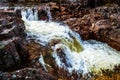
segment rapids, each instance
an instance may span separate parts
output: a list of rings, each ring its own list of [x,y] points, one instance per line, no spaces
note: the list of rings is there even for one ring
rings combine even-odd
[[[100,42],[98,41],[92,40],[86,41],[82,41],[79,35],[71,30],[68,26],[60,23],[49,21],[50,22],[40,20],[40,21],[35,20],[33,19],[32,21],[32,17],[36,15],[32,15],[31,19],[26,18],[27,14],[25,11],[22,11],[22,18],[24,22],[26,27],[26,31],[28,36],[28,39],[33,39],[40,44],[44,46],[48,46],[53,40],[59,40],[59,42],[49,47],[53,50],[52,55],[55,60],[55,61],[58,66],[58,67],[67,69],[70,73],[73,71],[77,71],[75,72],[85,74],[91,72],[95,74],[102,73],[101,69],[102,70],[104,70],[108,69],[113,70],[114,66],[120,64],[120,52],[117,51],[110,47],[105,43]],[[65,57],[66,63],[65,63],[61,61],[61,57],[59,56],[57,50],[60,48],[65,55]],[[44,57],[42,55],[41,58],[39,60],[42,65],[43,63],[43,67],[45,67]],[[64,65],[67,64],[69,65]]]

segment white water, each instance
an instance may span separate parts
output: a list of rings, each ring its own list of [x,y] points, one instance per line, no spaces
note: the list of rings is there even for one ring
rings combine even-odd
[[[21,15],[25,17],[23,18],[25,18],[30,21],[34,21],[32,20],[37,21],[38,19],[38,13],[36,9],[34,9],[34,13],[32,9],[34,8],[27,8],[29,9],[25,9],[21,11]]]
[[[50,7],[49,6],[45,6],[44,10],[47,12],[48,20],[49,21],[53,20],[52,19],[51,12],[50,11]]]
[[[84,74],[90,72],[92,72],[96,74],[101,73],[101,69],[104,70],[108,69],[112,70],[116,64],[117,65],[120,64],[120,52],[117,51],[108,46],[107,44],[100,42],[92,40],[90,41],[83,41],[81,44],[81,41],[80,36],[76,33],[75,33],[69,29],[69,27],[65,25],[60,25],[62,24],[54,22],[38,21],[30,21],[25,18],[26,14],[22,14],[23,18],[22,19],[24,20],[27,32],[28,32],[28,36],[31,36],[31,38],[36,40],[36,42],[37,42],[43,45],[43,46],[47,46],[53,40],[59,39],[60,41],[60,42],[50,47],[53,49],[52,56],[53,56],[55,60],[57,65],[66,69],[70,72],[71,72],[74,70],[79,73],[83,73]],[[65,54],[65,57],[66,63],[62,62],[62,60],[60,56],[58,55],[57,49],[60,49],[64,52],[62,54]],[[42,61],[43,66],[45,67],[44,58],[40,58],[40,62]],[[77,42],[77,46],[76,43],[73,42]],[[82,48],[83,46],[83,50]],[[69,65],[66,65],[67,64]]]
[[[32,8],[28,7],[22,9],[21,7],[22,12],[21,10],[21,15],[27,19],[27,20],[32,21],[38,21],[38,12],[37,8],[33,7]],[[48,17],[48,21],[51,21],[52,19],[51,12],[50,11],[50,7],[46,5],[45,5],[41,7],[41,10],[43,10],[48,14],[46,16]],[[15,10],[16,12],[16,9],[20,9],[16,7]],[[33,10],[34,10],[34,11],[33,12]]]

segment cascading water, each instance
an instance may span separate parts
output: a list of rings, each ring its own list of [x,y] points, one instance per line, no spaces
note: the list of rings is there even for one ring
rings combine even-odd
[[[21,15],[25,17],[23,18],[25,18],[30,21],[33,21],[31,20],[37,21],[38,19],[38,11],[36,9],[32,8],[27,8],[25,10],[24,8],[21,12]]]
[[[46,6],[45,11],[47,12],[48,20],[49,21],[53,20],[52,19],[51,12],[50,11],[50,7]]]
[[[34,8],[27,7],[24,9],[22,9],[21,15],[24,16],[27,20],[31,21],[35,20],[33,21],[38,21],[38,12],[37,8],[33,7]],[[50,7],[46,5],[44,6],[42,6],[41,9],[47,13],[48,22],[49,21],[53,20],[52,19],[51,12],[50,11]],[[16,12],[16,7],[15,10]]]
[[[37,40],[35,41],[41,44],[41,45],[46,46],[51,42],[54,40],[59,40],[59,42],[54,45],[51,46],[52,51],[53,49],[52,55],[55,60],[55,61],[58,66],[58,67],[67,69],[69,72],[76,71],[77,73],[81,73],[85,74],[91,72],[95,73],[96,74],[101,73],[101,69],[104,70],[108,69],[113,70],[114,66],[120,64],[120,52],[117,51],[108,46],[107,44],[93,40],[89,41],[83,41],[81,42],[80,36],[76,33],[69,29],[70,28],[66,25],[62,25],[61,23],[52,22],[40,21],[35,21],[34,18],[31,22],[32,17],[30,20],[26,18],[27,14],[26,14],[23,9],[22,14],[22,18],[25,24],[26,28],[26,29],[28,36],[31,36],[31,38]],[[59,49],[61,49],[65,56],[66,64],[62,61],[61,57],[57,54],[60,54],[56,51]],[[44,58],[42,56],[39,60],[43,66],[44,68],[45,66]],[[67,64],[69,65],[66,65]]]

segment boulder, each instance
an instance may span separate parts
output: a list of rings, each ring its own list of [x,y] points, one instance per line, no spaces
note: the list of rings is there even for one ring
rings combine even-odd
[[[12,22],[10,23],[5,25],[1,25],[0,27],[1,29],[0,36],[0,40],[3,40],[7,38],[18,37],[18,36],[21,37],[25,37],[25,34],[23,28],[20,26],[16,25]]]
[[[10,71],[21,68],[22,67],[26,65],[25,62],[28,60],[29,54],[27,47],[27,42],[25,38],[26,38],[25,27],[23,22],[20,18],[16,17],[14,12],[8,10],[4,10],[0,12],[1,13],[0,16],[0,70],[3,71]]]
[[[0,41],[0,70],[3,71],[11,71],[15,69],[18,69],[26,64],[24,63],[26,62],[28,57],[29,57],[28,50],[26,46],[26,41],[18,37],[16,37],[6,40]]]
[[[83,16],[82,18],[78,18],[68,19],[63,22],[67,23],[70,27],[71,29],[77,32],[81,35],[82,39],[86,40],[91,39],[93,39],[108,43],[111,47],[115,48],[115,49],[120,51],[120,18],[119,11],[120,13],[119,9],[120,10],[118,6],[109,7],[105,6],[101,7],[98,7],[94,9],[89,10],[89,12],[92,12],[88,14]]]

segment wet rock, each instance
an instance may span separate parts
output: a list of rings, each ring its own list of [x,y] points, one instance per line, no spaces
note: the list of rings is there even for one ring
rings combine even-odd
[[[92,12],[90,14],[86,15],[85,14],[82,18],[68,19],[63,22],[67,23],[71,28],[71,29],[77,32],[81,35],[82,39],[88,40],[89,39],[94,39],[108,43],[109,45],[116,49],[120,51],[120,38],[119,33],[120,35],[119,31],[120,33],[120,25],[119,20],[120,22],[119,16],[120,18],[119,11],[119,7],[117,6],[109,7],[105,6],[107,7],[100,7],[93,9],[92,9],[88,12]]]
[[[28,59],[29,55],[28,50],[26,44],[27,46],[27,43],[25,39],[26,37],[25,28],[24,24],[22,20],[16,16],[14,12],[8,10],[4,10],[0,12],[1,13],[0,16],[0,70],[3,71],[10,71],[21,68],[22,67],[26,65],[25,63]]]
[[[25,30],[24,22],[19,18],[15,16],[12,17],[8,15],[0,15],[1,16],[0,20],[1,18],[0,23],[0,40],[2,40],[14,37],[18,37],[25,38],[26,36],[26,34],[24,30]]]
[[[7,39],[9,40],[0,41],[0,70],[3,71],[10,71],[15,69],[19,69],[21,67],[25,65],[25,63],[27,60],[29,56],[27,47],[25,47],[26,43],[27,42],[22,39],[18,37],[13,37],[15,38]]]
[[[48,72],[49,73],[58,80],[58,79],[62,80],[60,79],[65,80],[75,80],[79,77],[80,80],[81,76],[77,76],[77,74],[78,73],[74,72],[71,74],[69,73],[65,67],[63,68],[59,68],[56,63],[53,57],[52,58],[52,53],[50,52],[54,52],[50,50],[50,47],[45,47],[41,45],[39,45],[39,44],[32,41],[33,42],[30,42],[28,46],[29,46],[29,48],[30,58],[31,62],[29,66],[31,67],[38,68],[36,69],[40,68],[44,69],[43,70]],[[63,54],[62,49],[58,48],[60,49],[55,50],[60,53],[56,54],[60,57],[61,57],[61,61],[65,64],[65,66],[70,66],[70,64],[66,62],[66,58],[64,57],[66,57],[64,53]],[[43,66],[42,63],[40,63],[40,57],[43,57],[45,64],[43,62]],[[58,43],[59,41],[60,40],[55,40],[55,43]],[[53,44],[53,45],[49,45],[51,46],[55,46],[54,45],[54,42],[50,44]],[[35,79],[34,77],[33,79]],[[49,77],[48,78],[49,80]]]
[[[81,18],[72,19],[64,21],[66,23],[70,26],[71,29],[77,32],[81,35],[82,39],[89,39],[93,37],[94,36],[90,36],[93,35],[91,30],[91,26],[92,27],[95,25],[92,26],[93,23],[94,25],[97,21],[102,19],[103,21],[104,18],[101,14],[97,13],[90,13],[92,14],[85,15]]]
[[[115,48],[115,49],[120,51],[120,28],[118,29],[114,29],[108,30],[110,29],[102,30],[99,32],[100,38],[99,39],[104,42],[108,43],[111,47]]]
[[[81,7],[81,5],[79,4],[72,4],[66,3],[68,4],[62,4],[50,3],[51,12],[52,14],[53,20],[56,20],[61,21],[62,20],[63,21],[67,19],[74,18],[81,18],[79,17],[84,16],[82,15],[88,13],[88,8],[84,9],[86,8]]]
[[[101,20],[97,21],[97,22],[92,24],[91,31],[96,32],[94,31],[99,31],[101,29],[106,29],[111,27],[112,26],[108,20]]]
[[[39,60],[41,56],[41,54],[43,58],[46,65],[44,66],[46,67],[48,67],[48,70],[51,66],[52,68],[55,66],[54,58],[53,60],[52,53],[52,48],[51,50],[50,46],[46,47],[34,42],[35,41],[31,41],[28,45],[29,52],[30,56],[29,58],[31,58],[28,60],[31,60],[30,66],[33,67],[37,67],[41,66],[42,67],[43,66],[39,61]],[[49,64],[50,66],[48,66]],[[34,53],[34,54],[33,55],[33,53]]]
[[[0,40],[2,40],[7,38],[18,37],[16,36],[25,37],[25,34],[23,28],[20,26],[16,25],[12,22],[10,23],[5,25],[1,25],[0,29],[1,27]]]
[[[35,69],[37,68],[25,68],[23,69],[17,70],[13,72],[9,73],[5,72],[7,73],[0,72],[0,79],[3,80],[9,79],[12,80],[58,80],[56,79],[52,76],[46,72],[39,68]]]
[[[4,14],[5,15],[14,16],[15,14],[16,13],[12,10],[0,10],[1,15],[0,13],[1,16],[2,14],[2,18]]]
[[[41,20],[47,20],[48,19],[47,14],[48,13],[44,10],[39,10],[38,13],[38,19]]]
[[[0,27],[0,71],[2,71],[4,72],[1,72],[0,79],[3,80],[9,79],[14,80],[42,80],[57,80],[52,76],[50,75],[46,72],[44,72],[49,70],[45,69],[45,67],[48,67],[48,65],[43,66],[40,62],[39,60],[40,60],[41,55],[43,55],[46,64],[50,64],[54,65],[52,61],[53,60],[51,56],[51,49],[48,48],[43,46],[38,45],[34,43],[35,44],[30,43],[31,45],[31,46],[28,44],[25,38],[26,38],[24,22],[19,18],[21,18],[21,14],[20,16],[18,12],[17,14],[11,16],[11,15],[6,12],[2,12],[6,14],[3,16],[2,17],[3,13],[0,17],[1,18],[0,23],[1,24]],[[18,69],[20,69],[26,67],[28,66],[33,68],[28,68],[16,71]],[[49,69],[51,67],[47,68]]]

